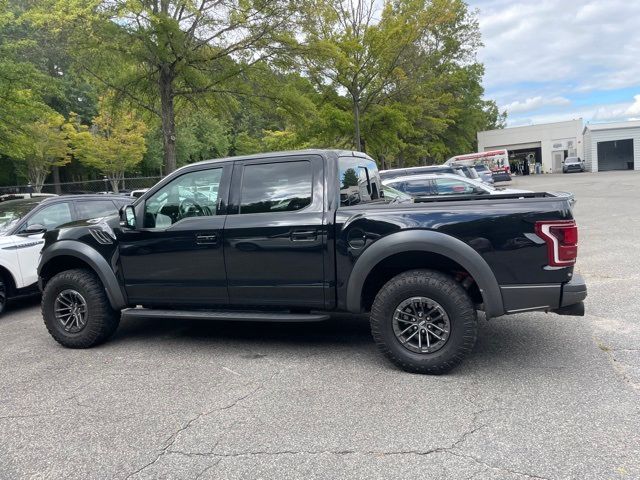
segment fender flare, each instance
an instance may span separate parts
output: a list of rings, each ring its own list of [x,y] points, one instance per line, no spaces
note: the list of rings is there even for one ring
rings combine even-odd
[[[368,275],[379,262],[395,254],[411,251],[420,251],[438,254],[455,261],[468,271],[476,282],[482,295],[485,310],[487,317],[501,316],[505,313],[500,288],[493,272],[487,263],[476,250],[459,239],[443,233],[429,230],[409,230],[388,235],[372,244],[358,258],[348,280],[347,287],[347,310],[351,312],[362,312],[361,300],[364,283]]]
[[[38,267],[38,275],[41,279],[41,272],[48,262],[57,257],[64,256],[69,256],[74,257],[85,262],[96,272],[102,283],[112,308],[119,310],[123,309],[127,304],[124,293],[119,283],[115,274],[106,259],[99,254],[96,250],[85,244],[78,241],[70,240],[62,240],[52,244],[42,251],[42,255]]]

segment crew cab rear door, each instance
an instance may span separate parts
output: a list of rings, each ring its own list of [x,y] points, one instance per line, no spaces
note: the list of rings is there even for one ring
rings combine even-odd
[[[269,305],[310,307],[322,308],[324,304],[325,278],[324,273],[324,259],[327,236],[323,207],[324,185],[324,160],[318,155],[304,154],[284,157],[244,160],[235,162],[230,193],[228,216],[225,225],[225,257],[230,303],[244,305]]]

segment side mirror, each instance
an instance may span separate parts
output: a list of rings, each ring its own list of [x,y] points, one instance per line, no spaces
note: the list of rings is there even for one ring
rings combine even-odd
[[[123,207],[120,211],[120,225],[125,228],[131,229],[135,229],[136,227],[135,209],[134,209],[133,205],[128,205]]]
[[[40,224],[33,224],[29,225],[24,229],[19,233],[21,233],[25,235],[32,235],[44,233],[48,230],[47,229],[44,225]]]

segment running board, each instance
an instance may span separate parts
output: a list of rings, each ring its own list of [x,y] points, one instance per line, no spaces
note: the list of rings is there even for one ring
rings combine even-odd
[[[171,318],[193,320],[213,320],[236,321],[269,322],[316,322],[326,320],[330,318],[328,314],[315,313],[313,314],[281,312],[235,311],[205,310],[180,310],[158,309],[136,308],[130,308],[122,311],[122,319],[143,318]]]

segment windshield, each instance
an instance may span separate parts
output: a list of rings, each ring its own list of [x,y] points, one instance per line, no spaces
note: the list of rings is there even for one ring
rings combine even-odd
[[[479,177],[479,176],[476,169],[473,167],[468,167],[468,170],[470,174],[470,178],[474,179],[478,179]]]
[[[0,203],[0,235],[4,235],[10,230],[29,212],[39,203],[29,200],[25,201],[21,200],[14,200]]]

